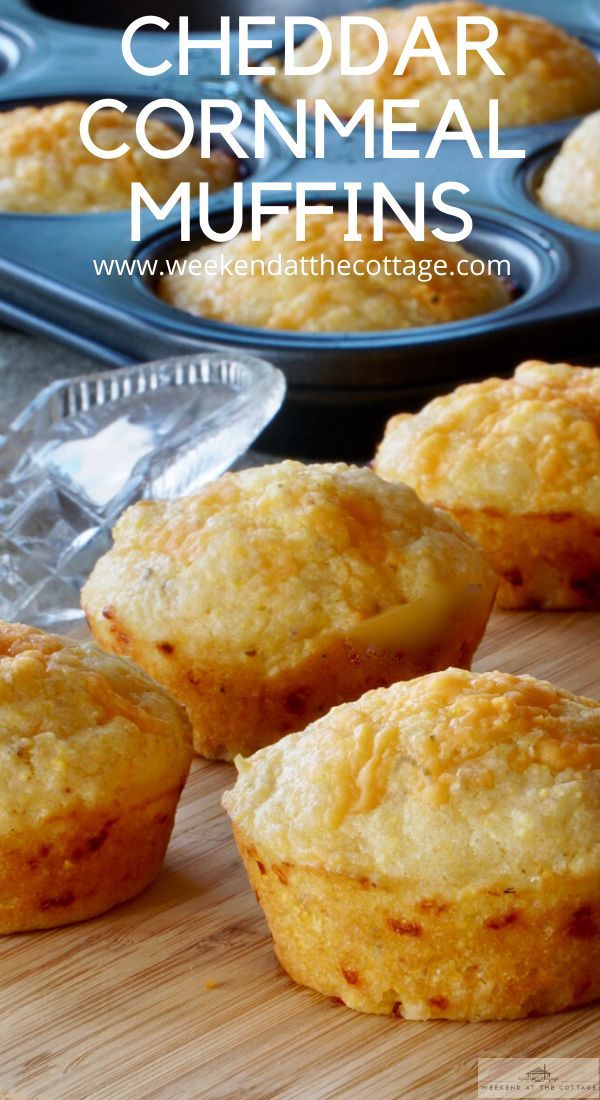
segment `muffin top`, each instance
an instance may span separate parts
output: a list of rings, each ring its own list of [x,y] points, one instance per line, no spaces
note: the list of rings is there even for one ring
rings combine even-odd
[[[375,460],[375,468],[382,477],[406,481],[426,500],[445,507],[492,508],[508,514],[539,513],[570,513],[600,516],[600,369],[530,361],[518,367],[512,379],[491,378],[483,382],[461,386],[448,395],[434,399],[415,415],[401,414],[390,420]]]
[[[122,804],[128,805],[138,797],[144,802],[180,784],[191,760],[191,730],[182,709],[167,692],[126,660],[104,654],[92,644],[78,644],[28,627],[0,621],[0,771],[3,793],[0,802],[0,830],[4,835],[52,817],[63,817],[83,806],[107,805],[118,813]]]
[[[114,548],[99,561],[83,591],[83,605],[90,616],[116,620],[120,630],[158,652],[168,651],[172,660],[192,669],[199,659],[272,675],[317,653],[328,640],[353,639],[367,621],[440,590],[459,591],[478,584],[493,596],[495,578],[476,546],[453,522],[422,503],[407,486],[384,482],[368,469],[336,465],[305,465],[290,461],[223,476],[194,495],[168,502],[141,502],[128,509],[114,530]]]
[[[546,170],[538,194],[541,205],[558,217],[574,224],[594,230],[600,230],[600,159],[598,152],[600,145],[600,110],[582,121],[565,140],[560,151]]]
[[[102,149],[115,149],[124,142],[130,146],[129,151],[117,159],[103,160],[88,151],[81,140],[79,126],[86,103],[66,101],[41,107],[27,106],[0,112],[0,210],[21,213],[58,213],[71,214],[118,210],[130,207],[131,182],[141,182],[156,202],[165,203],[179,182],[188,181],[193,185],[208,179],[216,190],[228,186],[237,176],[235,160],[220,150],[213,151],[210,160],[201,158],[198,148],[192,146],[171,160],[159,160],[138,146],[135,131],[135,116],[110,108],[101,109],[92,117],[89,128],[91,139]],[[152,146],[162,149],[175,148],[181,137],[170,125],[151,117],[144,128]]]
[[[460,260],[473,258],[459,245],[442,242],[427,231],[424,242],[416,242],[399,222],[386,221],[383,242],[373,241],[373,218],[364,214],[358,217],[358,230],[364,238],[359,242],[344,241],[348,221],[345,213],[311,213],[306,220],[306,242],[297,242],[295,210],[275,216],[262,227],[262,240],[253,242],[248,231],[223,245],[208,245],[188,255],[188,260],[218,261],[221,255],[232,265],[240,260],[245,266],[245,272],[226,271],[208,275],[204,267],[199,274],[166,275],[159,284],[159,294],[165,301],[191,313],[218,321],[261,328],[312,333],[373,331],[434,325],[468,318],[504,307],[512,300],[509,286],[494,274],[463,274],[458,278],[433,272],[434,262],[444,260],[449,271],[455,271]],[[334,263],[335,271],[286,273],[285,262],[319,261],[321,256]],[[283,272],[268,273],[267,263],[282,256]],[[429,265],[428,279],[419,280],[417,273],[420,261]],[[402,269],[412,261],[411,274],[394,274],[395,259]],[[379,269],[369,273],[365,264],[374,260]],[[337,267],[342,260],[348,267],[342,274]]]
[[[275,76],[265,76],[264,83],[275,97],[290,104],[303,97],[313,104],[316,98],[324,98],[339,115],[349,117],[365,98],[373,98],[380,116],[384,98],[420,99],[420,108],[396,110],[395,119],[415,120],[421,129],[436,128],[448,98],[459,98],[473,127],[488,127],[490,98],[499,99],[500,125],[509,126],[536,124],[590,111],[600,106],[600,66],[592,52],[579,41],[542,18],[465,0],[417,4],[404,8],[375,8],[363,13],[379,21],[386,31],[389,47],[386,60],[375,74],[364,76],[340,76],[340,18],[326,20],[332,36],[334,53],[323,72],[308,76],[285,75],[280,66]],[[467,76],[455,76],[456,60],[457,16],[482,16],[492,19],[498,28],[498,39],[490,51],[505,75],[495,76],[478,53],[471,51],[467,56]],[[411,59],[403,76],[393,76],[397,61],[417,16],[427,16],[452,74],[444,76],[433,59],[424,56]],[[353,64],[370,64],[376,55],[377,41],[372,28],[354,27],[351,34]],[[321,56],[321,39],[317,33],[311,35],[295,50],[295,57],[301,65],[315,64]],[[470,28],[470,40],[487,38],[487,28]],[[422,37],[416,45],[426,44]]]
[[[356,702],[339,706],[300,733],[291,735],[247,759],[236,759],[240,777],[222,801],[237,826],[275,858],[382,883],[400,879],[417,883],[422,891],[444,891],[493,885],[508,890],[526,886],[540,876],[569,874],[577,876],[600,871],[600,703],[559,690],[548,683],[498,672],[479,673],[451,669],[369,692]]]

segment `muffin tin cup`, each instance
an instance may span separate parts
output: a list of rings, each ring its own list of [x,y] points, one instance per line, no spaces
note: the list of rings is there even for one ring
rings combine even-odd
[[[259,160],[254,153],[253,130],[249,109],[235,135],[247,154],[247,159],[238,161],[239,179],[272,179],[282,172],[291,159],[291,155],[283,142],[274,135],[269,135],[266,142],[266,156]],[[0,113],[26,106],[40,107],[68,100],[74,100],[89,104],[101,99],[110,98],[126,103],[128,112],[136,114],[149,102],[147,97],[133,95],[129,92],[112,89],[100,92],[73,88],[61,94],[0,99]],[[183,134],[183,124],[180,115],[173,109],[167,107],[156,110],[151,117],[167,124],[178,134]],[[179,101],[190,113],[194,123],[194,139],[190,145],[198,147],[200,143],[199,112],[198,103],[188,97]],[[229,92],[213,82],[206,82],[201,89],[201,95],[207,98],[227,98]],[[232,162],[236,159],[226,141],[218,139],[212,145],[231,156]],[[62,217],[82,216],[95,217],[99,213],[119,214],[120,210],[79,215],[61,214]],[[230,115],[225,111],[213,114],[216,121],[226,122]],[[9,216],[10,212],[0,211],[0,219]],[[27,217],[43,217],[43,214],[30,213]],[[214,197],[220,195],[221,191],[214,191]],[[129,210],[124,212],[129,218]]]
[[[494,5],[541,16],[562,26],[565,31],[577,38],[600,59],[600,10],[597,14],[596,28],[590,29],[590,17],[581,6],[581,0],[570,0],[573,6],[572,21],[566,23],[564,17],[564,7],[559,7],[558,0],[536,0],[526,0],[522,4],[510,2],[497,4],[497,0],[493,0]],[[238,76],[240,91],[248,104],[252,105],[257,98],[264,99],[285,125],[293,129],[296,123],[296,112],[293,106],[279,99],[270,91],[268,82],[257,75]],[[499,131],[504,145],[518,147],[518,140],[532,137],[536,142],[545,131],[551,133],[557,123],[565,123],[571,127],[578,121],[579,116],[568,116],[567,118],[526,126],[499,127]],[[263,51],[256,51],[255,64],[268,64],[273,61],[282,63],[284,54],[283,33],[274,36],[273,47]],[[400,8],[412,6],[416,0],[392,0],[390,7]],[[486,145],[486,130],[474,128],[475,135],[481,144]],[[304,31],[296,35],[295,40],[297,47],[310,36],[310,31]],[[307,111],[307,133],[314,134],[314,123]],[[419,135],[430,141],[434,131],[422,129]],[[381,143],[382,129],[375,126],[375,142]],[[365,3],[361,10],[368,11],[369,4]],[[551,6],[557,8],[554,14],[549,10]]]
[[[469,240],[469,250],[481,258],[509,257],[518,295],[507,307],[464,321],[418,329],[332,335],[266,331],[225,324],[182,314],[180,323],[203,340],[219,339],[226,344],[251,350],[262,349],[262,353],[283,370],[289,385],[287,403],[259,440],[259,447],[279,453],[351,458],[369,458],[387,417],[397,409],[401,392],[402,407],[415,409],[436,393],[453,387],[457,381],[501,371],[511,350],[522,312],[529,313],[536,302],[543,303],[559,290],[569,271],[569,260],[557,238],[535,230],[521,219],[509,218],[500,223],[489,211],[470,208],[476,227]],[[176,234],[163,232],[141,247],[136,254],[142,262],[182,253]],[[555,354],[558,329],[532,325],[528,341],[523,343],[526,355]],[[140,292],[151,299],[165,325],[173,326],[173,307],[156,299],[155,287],[138,279]],[[445,227],[451,222],[429,208],[427,222]],[[230,210],[222,214],[225,225],[231,218]],[[190,247],[200,247],[203,238],[197,238]],[[212,223],[219,229],[218,217]]]
[[[529,204],[531,213],[539,222],[544,224],[551,230],[555,229],[579,239],[582,247],[587,247],[593,250],[600,248],[600,230],[596,230],[569,222],[544,207],[539,200],[538,193],[545,173],[561,150],[562,141],[555,141],[527,157],[518,172],[510,175],[505,182],[507,199],[514,198]],[[570,127],[565,133],[565,139],[574,127]]]
[[[357,387],[364,385],[366,362],[377,351],[378,361],[367,366],[372,387],[396,385],[401,381],[403,353],[419,348],[423,372],[420,380],[427,382],[444,378],[445,368],[439,357],[440,346],[467,340],[478,332],[481,341],[492,328],[495,339],[502,328],[512,329],[523,312],[527,312],[557,291],[568,270],[568,260],[557,238],[538,231],[519,219],[506,217],[501,223],[491,211],[470,207],[475,227],[467,242],[469,251],[482,260],[508,259],[516,294],[514,301],[504,308],[465,320],[414,329],[398,329],[340,334],[287,332],[251,328],[195,317],[157,299],[155,284],[138,276],[134,277],[138,289],[164,325],[177,325],[224,342],[246,347],[268,346],[270,358],[284,356],[287,381],[293,386],[327,387],[334,385]],[[211,243],[200,235],[182,247],[176,232],[166,231],[141,245],[133,254],[141,263],[171,258]],[[427,207],[426,224],[446,229],[453,228],[452,219]],[[232,211],[229,207],[210,220],[216,231],[231,223]],[[340,192],[327,199],[337,210],[345,209],[344,194]],[[411,214],[410,197],[397,194],[397,198]],[[425,349],[432,349],[431,365],[427,369]],[[246,205],[244,227],[248,227],[251,208]],[[361,212],[368,212],[369,203],[360,203]]]
[[[288,383],[288,399],[261,445],[310,457],[367,457],[387,415],[465,379],[510,372],[519,361],[532,356],[578,361],[597,352],[593,332],[599,318],[600,253],[597,234],[560,221],[538,206],[530,184],[549,151],[557,148],[577,119],[501,131],[502,147],[526,149],[526,160],[486,160],[487,136],[478,134],[485,159],[475,161],[459,142],[446,143],[435,160],[423,159],[431,134],[408,135],[421,152],[421,160],[407,161],[365,160],[360,132],[332,144],[326,160],[295,161],[281,138],[273,137],[273,148],[263,163],[250,158],[243,187],[246,202],[253,182],[332,181],[336,193],[314,193],[314,201],[344,203],[343,181],[360,180],[367,205],[375,180],[380,180],[409,208],[414,199],[413,180],[423,180],[427,197],[441,180],[460,180],[470,192],[457,202],[474,215],[475,229],[463,243],[468,251],[511,260],[521,294],[509,307],[465,321],[413,330],[315,335],[251,329],[199,319],[163,303],[140,278],[96,276],[92,261],[156,257],[181,248],[176,215],[159,224],[149,214],[142,216],[142,241],[132,246],[129,212],[71,215],[0,214],[0,318],[26,328],[47,333],[117,365],[188,351],[208,342],[256,352],[283,369]],[[35,15],[18,0],[5,0],[6,18],[32,40],[31,51],[0,76],[0,110],[18,103],[77,97],[90,100],[113,94],[133,108],[156,98],[173,98],[190,106],[196,119],[200,96],[236,95],[243,110],[245,142],[252,144],[252,102],[259,88],[253,78],[219,81],[212,50],[186,79],[171,71],[159,78],[142,78],[128,69],[120,55],[120,33],[67,25]],[[165,55],[174,61],[178,47],[175,33],[143,34],[137,39],[140,57],[154,63]],[[577,1],[569,11],[570,29],[600,44],[600,28]],[[228,188],[211,196],[210,220],[229,217],[233,198]],[[558,0],[544,0],[544,14],[560,23],[565,12]],[[507,6],[535,11],[533,0],[516,0]],[[289,194],[269,195],[269,202],[289,202]],[[195,233],[188,250],[200,243]],[[192,224],[198,207],[192,203]]]
[[[0,79],[5,74],[17,68],[28,48],[28,43],[26,38],[20,34],[18,30],[11,25],[0,21]]]

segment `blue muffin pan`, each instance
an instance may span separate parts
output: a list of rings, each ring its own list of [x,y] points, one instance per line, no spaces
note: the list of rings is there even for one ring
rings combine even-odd
[[[540,173],[577,119],[502,131],[502,145],[526,149],[526,160],[474,160],[461,143],[446,144],[434,160],[365,161],[360,135],[330,143],[327,160],[294,161],[281,140],[273,135],[266,159],[245,161],[246,190],[252,179],[336,181],[337,195],[314,195],[317,201],[344,203],[343,180],[360,180],[367,209],[372,182],[380,179],[409,207],[415,179],[424,180],[428,195],[440,180],[460,180],[470,188],[470,195],[456,200],[472,213],[475,228],[464,246],[484,258],[510,259],[517,296],[506,308],[468,321],[417,329],[358,334],[312,335],[271,332],[201,320],[162,303],[141,277],[96,276],[92,259],[152,258],[181,251],[177,217],[158,224],[149,214],[142,219],[143,243],[131,245],[129,212],[81,215],[0,215],[0,320],[48,334],[116,365],[189,350],[213,342],[256,351],[282,368],[288,380],[288,400],[262,443],[279,451],[309,455],[367,456],[387,414],[411,406],[466,379],[509,371],[526,357],[600,362],[600,234],[574,227],[543,212],[533,193]],[[193,108],[203,95],[238,99],[249,127],[241,139],[251,153],[252,100],[265,94],[252,78],[220,79],[213,54],[193,58],[193,75],[181,78],[173,72],[151,79],[133,74],[120,55],[120,32],[80,27],[39,16],[19,0],[0,0],[0,108],[67,98],[96,99],[107,95],[122,99],[134,110],[154,98],[173,97]],[[504,6],[546,15],[581,37],[600,54],[600,4],[592,0],[517,0]],[[176,34],[144,32],[136,37],[136,55],[149,64],[178,55]],[[229,217],[230,191],[213,196],[211,220]],[[428,134],[410,135],[411,144],[426,150]],[[444,225],[444,218],[432,209],[429,224]],[[276,104],[282,119],[290,119],[289,108]]]

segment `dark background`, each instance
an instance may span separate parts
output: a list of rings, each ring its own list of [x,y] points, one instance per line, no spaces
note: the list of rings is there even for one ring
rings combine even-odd
[[[226,4],[219,1],[206,3],[201,0],[113,0],[88,0],[84,3],[79,0],[28,0],[34,10],[57,19],[83,24],[119,29],[123,29],[133,20],[141,16],[153,14],[174,22],[180,15],[189,15],[191,27],[196,30],[218,30],[221,15],[230,15],[234,24],[240,15],[257,16],[311,15],[317,17],[354,10],[361,5],[351,0],[266,0],[235,0]]]

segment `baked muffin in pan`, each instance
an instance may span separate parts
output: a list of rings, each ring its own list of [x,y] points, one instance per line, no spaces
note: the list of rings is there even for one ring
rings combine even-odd
[[[110,107],[97,111],[90,123],[90,137],[99,148],[112,150],[127,142],[130,150],[119,158],[107,160],[97,157],[84,146],[79,133],[80,120],[87,104],[75,101],[64,101],[39,107],[30,105],[0,112],[0,212],[79,214],[121,210],[130,207],[131,182],[141,182],[157,203],[165,203],[179,182],[188,181],[193,184],[208,180],[215,190],[229,186],[239,175],[234,157],[215,149],[208,161],[194,145],[170,160],[157,159],[138,145],[135,130],[135,116]],[[175,148],[181,137],[171,126],[154,117],[146,123],[146,135],[153,146],[160,149]]]
[[[373,217],[364,214],[357,217],[361,242],[346,241],[347,217],[342,211],[331,214],[312,211],[306,220],[306,242],[297,241],[295,210],[273,216],[263,227],[261,241],[253,241],[248,230],[225,244],[209,244],[187,255],[188,261],[201,260],[201,272],[165,275],[158,284],[158,293],[165,302],[198,316],[231,324],[304,333],[366,332],[427,326],[471,318],[507,306],[514,296],[512,286],[495,274],[471,274],[468,266],[473,256],[459,245],[440,241],[428,230],[424,242],[416,242],[404,226],[389,219],[381,242],[373,241]],[[210,260],[219,267],[221,257],[231,266],[211,274]],[[282,270],[269,271],[268,263],[282,259]],[[284,271],[287,260],[293,263],[292,273]],[[235,264],[239,261],[245,267],[236,273]],[[318,265],[314,272],[310,267],[311,259]],[[321,274],[321,256],[327,261]]]
[[[238,782],[223,798],[251,884],[268,921],[278,959],[294,980],[361,1011],[415,1019],[499,1019],[551,1013],[581,1005],[600,996],[600,704],[528,677],[450,669],[367,693],[357,701],[336,708],[306,729],[237,762]]]
[[[114,528],[114,547],[97,564],[81,595],[93,636],[103,648],[129,656],[164,685],[185,705],[193,726],[195,749],[207,757],[231,759],[240,751],[247,754],[293,730],[300,729],[335,704],[358,697],[367,689],[454,663],[468,666],[485,628],[496,587],[496,577],[476,546],[452,521],[422,503],[409,488],[380,480],[371,470],[337,465],[308,466],[291,461],[224,476],[192,496],[167,502],[142,502],[129,509]]]
[[[576,225],[593,230],[600,230],[600,110],[583,120],[565,140],[560,150],[545,172],[538,193],[539,202],[544,208],[557,217]]]
[[[125,660],[103,653],[92,644],[83,645],[21,625],[0,622],[0,930],[4,933],[68,924],[92,917],[138,894],[158,873],[170,836],[177,804],[192,758],[191,731],[184,712],[165,690]]]
[[[416,415],[400,414],[389,421],[373,466],[382,477],[409,483],[424,500],[446,511],[476,539],[499,574],[498,604],[504,608],[587,609],[600,607],[600,369],[532,361],[521,365],[510,380],[494,378],[460,387],[450,394],[434,399]]]
[[[373,75],[342,75],[340,61],[340,21],[335,17],[326,20],[334,44],[331,59],[323,71],[308,76],[287,74],[271,57],[267,63],[276,67],[277,73],[263,77],[264,86],[280,101],[293,105],[300,97],[314,104],[315,99],[324,98],[340,117],[351,117],[364,99],[373,98],[380,119],[384,99],[419,99],[420,107],[395,109],[394,120],[414,120],[421,130],[436,128],[448,99],[460,98],[472,128],[488,128],[490,98],[498,99],[501,126],[521,126],[537,124],[592,111],[600,106],[600,65],[591,51],[578,40],[543,18],[466,0],[451,0],[447,2],[414,4],[406,8],[380,7],[360,13],[380,21],[386,33],[389,47],[384,63]],[[490,51],[505,76],[495,75],[478,52],[470,51],[465,76],[456,76],[457,20],[459,16],[487,16],[498,26],[498,38]],[[452,75],[441,74],[436,61],[429,57],[411,58],[403,75],[393,73],[416,16],[427,16]],[[351,57],[354,65],[369,65],[377,55],[377,40],[371,27],[353,27]],[[297,64],[307,66],[317,64],[321,56],[321,36],[314,32],[294,51]],[[488,32],[484,26],[477,32],[470,28],[470,37],[484,39]],[[423,37],[416,45],[426,45]]]

